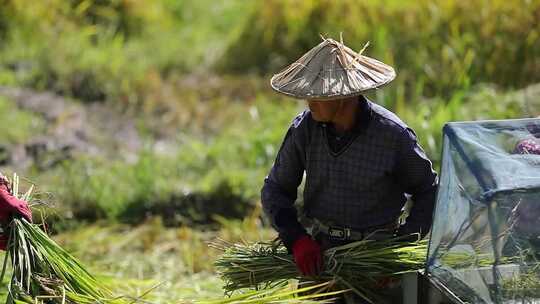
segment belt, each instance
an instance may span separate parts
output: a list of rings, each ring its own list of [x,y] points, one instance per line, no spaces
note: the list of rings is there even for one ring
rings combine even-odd
[[[313,219],[314,224],[312,230],[312,234],[320,233],[324,234],[331,239],[336,240],[342,241],[357,240],[362,240],[368,238],[376,240],[384,239],[393,237],[395,232],[396,227],[396,223],[389,223],[377,226],[369,227],[363,230],[354,230],[350,228],[332,225],[326,225],[318,220],[317,219]]]

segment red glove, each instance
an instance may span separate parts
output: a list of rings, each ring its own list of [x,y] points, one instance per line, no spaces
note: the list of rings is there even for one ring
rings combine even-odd
[[[300,271],[304,276],[312,276],[316,275],[320,273],[322,269],[323,263],[322,251],[320,245],[309,236],[305,235],[294,242],[292,249],[296,265]]]
[[[32,215],[31,211],[28,206],[27,202],[18,199],[11,195],[9,189],[7,181],[0,176],[0,223],[4,223],[8,222],[12,214],[16,214],[20,215],[26,219],[31,222],[32,220]],[[4,235],[0,234],[0,250],[5,250],[7,241],[7,235],[3,234]]]

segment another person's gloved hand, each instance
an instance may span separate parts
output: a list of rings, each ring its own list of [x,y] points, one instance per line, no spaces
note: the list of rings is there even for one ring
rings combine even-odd
[[[313,276],[318,274],[322,271],[323,263],[323,259],[321,246],[309,236],[305,235],[295,241],[292,249],[296,265],[300,271],[304,276]]]
[[[29,221],[32,222],[32,215],[31,211],[28,206],[27,202],[18,199],[11,195],[8,182],[4,177],[0,175],[0,223],[4,224],[8,222],[13,214],[17,214],[23,217]],[[0,250],[5,250],[8,236],[4,234],[0,233]]]

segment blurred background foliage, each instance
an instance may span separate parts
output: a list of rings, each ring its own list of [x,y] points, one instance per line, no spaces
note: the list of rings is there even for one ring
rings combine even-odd
[[[0,84],[4,87],[15,87],[48,92],[82,107],[81,113],[95,112],[96,104],[109,111],[127,114],[83,122],[82,129],[92,129],[91,123],[105,125],[87,140],[98,153],[88,153],[88,149],[76,149],[65,158],[52,162],[55,166],[29,164],[22,166],[56,197],[60,210],[70,217],[93,220],[99,218],[115,219],[144,218],[145,214],[171,214],[170,210],[191,209],[183,206],[212,205],[175,215],[174,223],[191,218],[209,219],[205,212],[220,209],[213,200],[229,205],[253,205],[285,131],[292,118],[303,106],[272,93],[266,84],[270,75],[297,58],[320,41],[320,34],[338,39],[341,34],[348,45],[357,50],[370,40],[368,54],[396,67],[398,78],[388,86],[369,94],[370,98],[395,111],[416,130],[423,145],[437,165],[440,151],[440,131],[445,121],[508,118],[537,115],[537,84],[540,76],[539,1],[361,1],[238,1],[51,0],[43,1],[3,0],[0,11]],[[0,104],[5,130],[2,140],[5,152],[16,143],[28,150],[28,141],[41,134],[57,137],[66,115],[56,115],[46,123],[26,105],[24,97],[5,94]],[[118,150],[113,141],[122,141],[122,136],[107,140],[110,119],[134,121],[137,146]],[[21,162],[11,160],[14,169]],[[233,214],[241,215],[241,208]]]
[[[30,173],[42,187],[54,194],[63,217],[79,219],[141,219],[149,215],[173,215],[169,222],[178,224],[183,221],[206,222],[220,206],[253,206],[257,201],[259,189],[290,121],[304,106],[272,93],[267,84],[270,75],[297,58],[321,40],[320,35],[339,38],[341,34],[348,45],[357,50],[370,40],[368,54],[396,67],[398,76],[392,84],[367,95],[377,102],[395,111],[416,130],[425,149],[437,166],[440,152],[440,130],[446,121],[509,118],[538,115],[538,88],[540,65],[540,1],[373,1],[284,1],[223,1],[50,0],[44,1],[2,0],[0,14],[0,83],[5,90],[0,105],[0,115],[5,115],[0,150],[0,164]],[[50,147],[51,138],[61,138],[73,124],[80,128],[74,136],[82,146],[69,142]],[[40,155],[23,163],[8,155],[23,149],[29,157]],[[37,111],[35,103],[55,104],[62,98],[61,108],[52,111],[46,106]],[[6,87],[32,90],[26,94],[6,93]],[[237,217],[252,207],[228,208]],[[126,138],[120,129],[127,124],[135,135]],[[53,94],[32,102],[32,92]],[[79,109],[62,115],[62,109],[74,103]],[[91,117],[69,125],[73,116]],[[122,125],[111,124],[111,120],[128,121]],[[41,145],[35,144],[36,137],[42,137]],[[121,141],[134,142],[123,147]]]
[[[244,1],[238,0],[43,0],[0,0],[0,171],[7,173],[15,171],[37,184],[41,200],[56,207],[44,209],[61,240],[85,239],[89,230],[98,236],[112,234],[95,242],[108,244],[85,259],[106,271],[100,254],[118,255],[133,252],[133,262],[150,251],[145,245],[113,246],[126,230],[162,232],[169,237],[149,241],[168,261],[186,266],[167,278],[208,271],[212,256],[202,243],[211,237],[206,234],[241,238],[240,228],[250,231],[245,238],[269,237],[258,210],[260,188],[291,120],[306,106],[271,92],[268,78],[321,41],[320,35],[339,39],[341,32],[345,43],[357,51],[368,41],[367,55],[394,66],[398,76],[390,85],[368,94],[369,98],[396,112],[417,134],[424,149],[438,168],[441,146],[441,128],[447,121],[530,117],[540,115],[540,0],[417,1],[289,0]],[[95,249],[88,242],[66,241],[66,246],[82,252]],[[141,278],[154,275],[164,269],[144,263]],[[169,244],[180,239],[197,245],[184,248]],[[132,238],[148,239],[151,233],[143,232]],[[171,300],[179,294],[169,293],[163,297]],[[117,269],[128,269],[131,259]],[[131,270],[120,275],[137,275]],[[191,247],[194,257],[185,254]],[[180,253],[181,261],[172,259]]]
[[[537,72],[540,66],[540,40],[537,20],[540,15],[540,3],[536,1],[418,1],[298,1],[272,0],[263,2],[250,19],[250,27],[244,29],[223,58],[223,69],[245,72],[247,66],[262,72],[273,71],[301,55],[320,41],[319,34],[337,38],[342,31],[344,40],[353,49],[360,50],[366,41],[371,41],[368,54],[397,67],[398,77],[395,86],[404,85],[405,97],[431,96],[451,96],[456,89],[467,88],[475,83],[488,82],[505,87],[513,87],[537,82],[540,78]]]
[[[87,101],[110,99],[125,103],[157,102],[154,94],[161,84],[179,74],[214,71],[239,74],[254,73],[261,75],[272,73],[298,57],[320,41],[319,34],[338,38],[341,31],[347,45],[359,50],[367,40],[371,42],[368,54],[396,67],[399,75],[393,85],[392,100],[440,96],[448,98],[458,89],[466,89],[477,83],[489,82],[505,88],[519,87],[539,81],[540,45],[538,22],[540,15],[540,2],[530,0],[506,1],[500,0],[462,1],[450,0],[433,2],[425,0],[415,1],[291,1],[281,0],[259,1],[170,1],[86,0],[82,1],[50,0],[36,3],[25,0],[3,0],[0,28],[2,56],[2,78],[4,82],[20,83],[40,89],[49,89]]]

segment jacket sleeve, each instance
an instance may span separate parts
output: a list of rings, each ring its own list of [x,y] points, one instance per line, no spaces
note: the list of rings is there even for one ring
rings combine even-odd
[[[296,240],[307,233],[303,226],[299,223],[296,210],[294,203],[297,197],[297,189],[301,182],[305,168],[305,145],[306,143],[301,119],[304,118],[299,116],[295,120],[289,129],[280,148],[273,166],[270,171],[269,175],[265,178],[264,185],[261,192],[261,200],[264,212],[269,218],[273,226],[277,231],[281,240],[290,252],[293,244]]]
[[[415,133],[410,128],[406,128],[401,135],[399,142],[399,151],[397,165],[397,175],[405,193],[410,194],[413,204],[405,224],[398,230],[398,234],[420,233],[423,238],[430,229],[432,221],[432,215],[435,203],[436,195],[438,184],[438,178],[436,172],[432,169],[432,164],[418,143]]]

